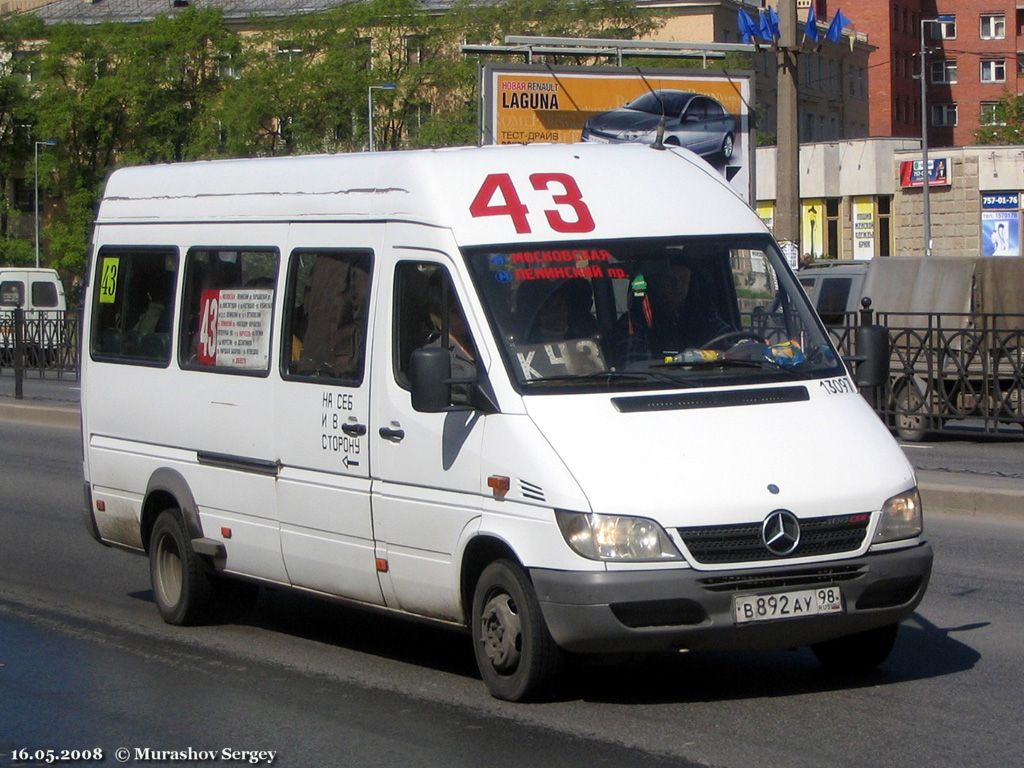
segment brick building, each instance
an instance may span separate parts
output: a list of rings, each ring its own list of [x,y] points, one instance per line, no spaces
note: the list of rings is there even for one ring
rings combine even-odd
[[[870,97],[870,136],[920,137],[921,133],[920,58],[922,24],[925,32],[929,144],[936,147],[973,145],[978,127],[993,120],[995,104],[1007,93],[1020,94],[1024,89],[1024,5],[1018,0],[864,0],[849,9],[857,31],[865,34],[874,48],[868,62]],[[837,0],[816,0],[819,17],[828,16],[842,3]],[[946,21],[931,21],[943,17]]]

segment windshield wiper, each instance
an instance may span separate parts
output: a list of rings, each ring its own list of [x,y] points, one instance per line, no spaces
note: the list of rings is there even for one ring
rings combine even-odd
[[[794,367],[786,366],[772,360],[764,359],[739,359],[719,358],[714,360],[676,361],[657,363],[653,367],[674,369],[683,368],[690,368],[703,369],[737,367],[738,368],[752,368],[777,372],[782,372],[795,377],[800,375]]]
[[[557,375],[525,380],[523,385],[531,385],[553,383],[580,383],[590,381],[610,383],[614,380],[623,381],[628,380],[641,381],[654,380],[669,383],[675,386],[684,383],[675,377],[655,371],[646,370],[642,371],[598,371],[585,373]]]

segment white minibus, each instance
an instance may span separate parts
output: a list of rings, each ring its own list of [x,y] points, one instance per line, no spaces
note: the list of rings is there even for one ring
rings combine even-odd
[[[811,647],[825,665],[863,669],[881,663],[927,588],[932,559],[912,467],[860,394],[777,246],[755,213],[699,158],[685,149],[581,144],[477,148],[188,163],[117,170],[108,181],[95,223],[83,338],[82,406],[87,525],[100,542],[148,553],[156,607],[173,625],[207,621],[259,584],[280,586],[468,628],[483,679],[493,696],[510,700],[540,699],[553,691],[566,655]]]

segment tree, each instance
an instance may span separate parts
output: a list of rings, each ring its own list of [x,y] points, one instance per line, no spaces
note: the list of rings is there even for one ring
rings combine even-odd
[[[35,50],[27,41],[40,38],[42,24],[33,16],[0,16],[0,242],[0,257],[6,263],[22,262],[26,253],[25,248],[15,242],[8,242],[11,211],[10,200],[10,188],[13,175],[23,170],[27,159],[31,157],[33,136],[31,132],[29,75],[33,63]]]
[[[981,127],[975,132],[976,141],[980,144],[1015,145],[1024,144],[1024,94],[1013,94],[1007,93],[995,106],[992,123]]]

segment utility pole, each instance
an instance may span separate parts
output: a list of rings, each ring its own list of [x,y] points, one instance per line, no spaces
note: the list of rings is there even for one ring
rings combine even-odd
[[[791,260],[795,248],[796,261],[799,265],[800,250],[799,130],[798,61],[798,30],[796,0],[778,0],[779,26],[780,34],[777,55],[777,108],[776,201],[774,219],[774,234]]]

